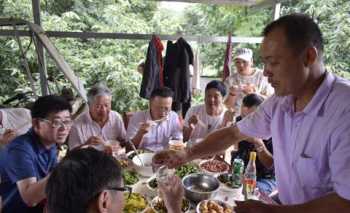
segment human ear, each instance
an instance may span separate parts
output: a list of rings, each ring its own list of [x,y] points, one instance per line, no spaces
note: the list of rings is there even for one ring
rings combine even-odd
[[[318,57],[318,53],[317,49],[313,46],[312,47],[308,47],[306,50],[306,52],[304,62],[304,66],[308,67],[309,66],[313,64],[314,64]]]
[[[111,194],[106,191],[102,191],[98,197],[97,200],[97,206],[98,212],[103,213],[107,213],[111,202],[111,196],[110,198]]]

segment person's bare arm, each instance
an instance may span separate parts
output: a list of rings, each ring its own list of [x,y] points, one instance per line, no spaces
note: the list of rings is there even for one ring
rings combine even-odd
[[[31,207],[35,206],[40,202],[46,197],[45,193],[45,189],[47,182],[49,176],[46,176],[46,177],[39,181],[34,177],[29,178],[21,180],[16,183],[20,194],[23,200],[26,204],[27,206]]]
[[[190,126],[191,127],[188,127],[184,126],[183,131],[183,141],[188,141],[190,138],[192,134],[194,129]]]
[[[145,134],[147,134],[150,130],[152,123],[150,122],[145,122],[140,125],[140,127],[135,136],[131,139],[132,143],[137,147],[139,147]]]
[[[15,130],[10,129],[6,129],[3,135],[1,136],[0,137],[0,143],[1,145],[5,145],[7,144],[14,139],[17,135]]]
[[[241,202],[237,202],[237,207],[235,207],[235,212],[238,213],[297,213],[308,213],[312,212],[323,213],[335,212],[340,213],[346,213],[350,212],[350,201],[340,197],[340,196],[335,193],[330,193],[330,194],[303,204],[295,205],[270,205],[264,204],[260,202],[254,201]]]
[[[213,132],[206,137],[202,142],[195,145],[186,151],[187,161],[215,154],[222,152],[228,148],[232,145],[236,144],[243,140],[247,138],[249,136],[243,135],[235,124],[234,126],[223,128]]]
[[[267,148],[262,140],[257,138],[249,138],[245,141],[251,142],[250,143],[254,144],[255,147],[257,152],[257,155],[260,161],[263,165],[263,166],[267,168],[271,168],[273,165],[273,156]]]
[[[199,119],[197,115],[192,115],[188,120],[188,126],[184,125],[183,132],[183,139],[184,141],[188,141],[191,137],[195,128],[196,124],[197,126],[198,120]]]

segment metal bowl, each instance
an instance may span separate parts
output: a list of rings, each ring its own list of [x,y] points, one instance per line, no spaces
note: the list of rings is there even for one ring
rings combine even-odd
[[[190,174],[186,176],[182,179],[182,183],[184,187],[185,191],[185,194],[186,198],[196,203],[201,201],[202,200],[210,199],[211,197],[215,195],[219,188],[220,184],[218,180],[213,176],[208,174],[198,173],[193,173],[195,174]]]

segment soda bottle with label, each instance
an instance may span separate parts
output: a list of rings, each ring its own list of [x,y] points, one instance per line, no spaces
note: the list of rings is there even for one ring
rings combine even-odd
[[[241,187],[242,183],[242,177],[244,169],[244,162],[239,156],[236,151],[233,151],[231,154],[231,163],[232,169],[231,184],[233,188],[237,188]],[[233,153],[234,152],[236,153]]]
[[[244,195],[246,200],[248,199],[252,199],[254,196],[254,194],[256,186],[256,166],[255,162],[256,158],[256,152],[250,152],[250,156],[249,161],[244,174]]]

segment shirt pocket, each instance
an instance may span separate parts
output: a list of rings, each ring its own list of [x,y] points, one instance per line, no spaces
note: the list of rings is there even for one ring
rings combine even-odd
[[[297,161],[296,164],[296,170],[298,174],[299,180],[303,188],[317,188],[319,187],[321,183],[320,174],[318,169],[316,160],[313,158],[300,156]]]

